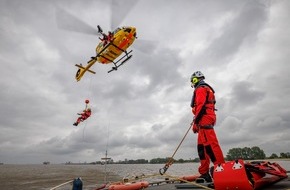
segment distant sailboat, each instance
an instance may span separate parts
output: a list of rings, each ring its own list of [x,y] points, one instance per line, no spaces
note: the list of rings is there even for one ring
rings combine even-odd
[[[102,162],[100,163],[103,165],[108,164],[111,159],[112,158],[108,157],[107,151],[106,149],[105,157],[101,158]]]

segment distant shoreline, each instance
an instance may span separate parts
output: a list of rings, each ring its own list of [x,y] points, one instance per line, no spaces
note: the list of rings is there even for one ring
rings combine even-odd
[[[11,163],[7,164],[3,162],[0,162],[0,165],[39,165],[37,164],[46,165],[104,165],[104,163],[96,162],[80,162],[76,163],[72,162],[60,163],[54,163],[47,161],[46,162],[38,163]],[[269,162],[278,161],[290,161],[290,158],[276,158],[272,159],[266,159],[248,160],[243,160],[246,161],[271,161]],[[128,165],[132,164],[136,164],[140,165],[145,164],[152,164],[154,165],[155,163],[107,163],[108,164],[124,164],[124,165],[128,164]],[[184,164],[189,162],[182,163],[178,162],[177,162],[174,163],[177,164]],[[157,163],[155,164],[166,164],[164,163]],[[199,163],[197,162],[192,162],[195,163]]]

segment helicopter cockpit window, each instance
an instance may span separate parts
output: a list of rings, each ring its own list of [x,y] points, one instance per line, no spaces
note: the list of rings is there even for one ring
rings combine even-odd
[[[131,32],[131,28],[124,28],[124,31],[130,33]]]
[[[113,34],[115,34],[122,29],[118,28],[116,28],[113,32]]]

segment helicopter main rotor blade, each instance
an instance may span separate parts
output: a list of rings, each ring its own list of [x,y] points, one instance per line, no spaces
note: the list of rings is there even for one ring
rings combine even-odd
[[[111,29],[113,30],[118,27],[121,23],[126,17],[133,8],[138,2],[140,0],[128,0],[124,1],[116,0],[112,0],[111,3]]]
[[[133,46],[133,48],[134,48],[139,51],[146,54],[151,54],[156,50],[157,46],[157,42],[155,41],[156,42],[149,40],[141,39],[137,39]]]
[[[56,20],[58,28],[65,30],[92,35],[99,35],[97,30],[93,27],[89,25],[75,16],[61,8],[56,8]]]

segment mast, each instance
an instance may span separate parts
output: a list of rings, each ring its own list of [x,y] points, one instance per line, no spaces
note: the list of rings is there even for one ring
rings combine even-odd
[[[104,182],[107,183],[107,165],[109,160],[111,160],[110,156],[109,158],[108,155],[108,149],[109,135],[109,126],[108,129],[108,137],[106,147],[105,157],[100,159],[103,160],[104,160],[105,164],[104,163],[105,167],[105,171]]]

